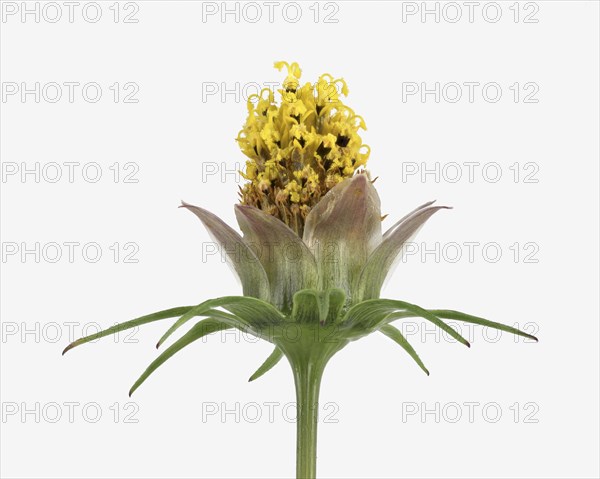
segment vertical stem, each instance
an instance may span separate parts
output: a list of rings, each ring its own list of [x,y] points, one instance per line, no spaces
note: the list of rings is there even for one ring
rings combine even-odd
[[[276,343],[287,358],[293,370],[296,393],[297,415],[297,456],[296,467],[297,479],[316,479],[317,443],[317,429],[319,409],[318,405],[321,380],[326,365],[331,357],[348,343],[348,339],[331,338],[332,332],[336,332],[337,325],[326,327],[319,323],[320,318],[316,317],[313,321],[300,324],[300,333],[295,340],[283,340],[284,336]]]
[[[309,361],[299,361],[293,365],[297,404],[297,479],[316,479],[317,442],[318,406],[320,384],[324,367],[319,361],[315,362]]]

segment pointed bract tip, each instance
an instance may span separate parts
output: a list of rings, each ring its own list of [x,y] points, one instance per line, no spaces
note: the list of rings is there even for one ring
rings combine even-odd
[[[234,211],[242,213],[242,214],[247,217],[251,217],[250,216],[254,210],[258,210],[258,209],[250,205],[244,205],[238,203],[234,205]]]
[[[427,370],[424,371],[429,378],[430,374],[429,370],[425,369]]]
[[[257,373],[260,371],[256,371],[254,374],[249,377],[248,382],[252,382],[254,381],[263,375],[265,373],[259,374]]]
[[[135,390],[135,386],[134,386],[129,390],[128,395],[128,396],[130,399],[132,395]]]
[[[64,356],[68,351],[72,349],[76,346],[77,346],[76,342],[74,342],[65,347],[64,350],[62,352],[62,356]]]

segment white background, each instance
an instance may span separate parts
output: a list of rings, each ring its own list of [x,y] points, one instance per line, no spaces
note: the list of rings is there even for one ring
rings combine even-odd
[[[295,466],[295,426],[287,405],[295,399],[289,366],[283,362],[262,379],[248,385],[247,378],[272,349],[269,344],[215,335],[180,352],[151,377],[130,400],[126,395],[131,384],[157,354],[153,346],[170,321],[145,326],[130,337],[108,338],[60,356],[70,337],[161,309],[242,291],[218,256],[203,257],[202,246],[211,240],[196,218],[177,207],[181,199],[204,206],[233,224],[237,185],[231,171],[245,161],[234,140],[245,118],[244,85],[283,80],[271,64],[276,60],[299,61],[307,81],[326,71],[346,79],[351,90],[348,102],[368,123],[363,139],[373,148],[369,168],[377,180],[387,227],[406,212],[431,198],[455,207],[432,218],[417,238],[418,252],[399,265],[383,294],[431,308],[452,308],[526,328],[540,337],[538,345],[478,328],[461,330],[474,341],[469,350],[412,322],[405,331],[432,373],[427,378],[402,350],[382,335],[373,335],[349,346],[333,359],[325,374],[321,402],[331,403],[319,428],[319,477],[598,477],[599,424],[598,413],[598,110],[599,9],[596,1],[499,2],[501,18],[494,22],[498,7],[480,1],[470,21],[466,3],[426,3],[440,14],[421,17],[422,2],[342,2],[300,6],[301,18],[293,24],[298,9],[279,4],[270,23],[268,5],[259,3],[263,18],[252,24],[257,11],[238,3],[240,17],[202,14],[221,3],[140,1],[129,5],[100,2],[101,19],[92,24],[96,10],[81,1],[70,23],[66,4],[58,2],[63,18],[52,24],[56,12],[40,2],[40,22],[2,3],[1,74],[3,93],[40,83],[41,95],[5,95],[1,103],[2,210],[1,474],[6,478],[137,477],[292,477]],[[82,97],[81,86],[52,104],[51,82],[99,83],[103,96],[96,104]],[[403,95],[415,85],[431,88],[440,82],[440,96]],[[482,84],[498,83],[503,96],[495,103],[482,95]],[[94,183],[82,176],[83,166],[96,162],[103,177]],[[103,255],[96,263],[82,255],[82,245],[99,244]],[[123,102],[124,83],[137,84],[136,103]],[[124,164],[137,164],[136,183],[123,182]],[[440,174],[402,176],[413,167],[433,169],[438,162]],[[137,244],[136,263],[124,262],[128,242]],[[463,97],[453,104],[451,82],[461,85]],[[453,183],[456,171],[442,168],[452,162],[461,166],[463,177]],[[43,167],[54,162],[62,166],[62,178],[53,183],[56,171]],[[467,162],[478,163],[472,183],[467,177]],[[77,163],[73,182],[68,181],[67,161]],[[465,82],[478,82],[472,103]],[[55,262],[52,242],[61,245],[62,258]],[[122,171],[118,183],[109,167],[116,162]],[[21,254],[39,242],[40,256]],[[466,243],[480,244],[470,262]],[[117,82],[122,93],[116,103],[110,86]],[[80,243],[69,262],[67,242]],[[439,256],[419,254],[438,243]],[[217,95],[202,95],[213,83],[220,87]],[[522,173],[516,182],[511,166],[517,162]],[[269,420],[267,402],[275,402],[273,420]],[[36,169],[41,173],[21,176],[22,168]],[[525,84],[536,93],[524,102]],[[222,87],[239,92],[221,98]],[[122,253],[115,263],[113,243]],[[457,4],[463,16],[455,22]],[[502,178],[492,182],[499,166]]]

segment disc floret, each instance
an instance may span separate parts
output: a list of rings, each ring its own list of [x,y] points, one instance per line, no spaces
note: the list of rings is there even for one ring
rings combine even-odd
[[[348,87],[343,79],[324,74],[314,83],[300,83],[301,70],[297,63],[275,62],[276,69],[288,68],[282,89],[277,90],[278,102],[274,92],[268,88],[248,98],[248,117],[237,138],[241,150],[248,158],[242,175],[248,182],[241,188],[241,204],[252,206],[278,218],[301,235],[306,217],[310,211],[329,190],[345,179],[352,177],[356,170],[366,165],[371,150],[363,143],[358,131],[367,129],[364,120],[342,101],[341,97],[348,95]]]

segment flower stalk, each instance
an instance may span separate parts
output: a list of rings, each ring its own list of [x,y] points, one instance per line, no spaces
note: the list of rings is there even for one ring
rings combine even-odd
[[[313,479],[317,477],[317,430],[319,419],[319,393],[323,371],[322,367],[318,369],[309,364],[300,364],[294,368],[294,383],[296,387],[296,406],[298,415],[296,421],[296,477],[303,479]]]
[[[321,326],[318,317],[308,323],[293,328],[297,336],[294,340],[290,340],[290,331],[286,333],[288,339],[277,343],[290,364],[293,372],[296,395],[297,419],[296,476],[299,479],[316,479],[317,443],[317,433],[319,417],[319,398],[321,381],[326,365],[332,356],[346,345],[349,341],[340,340],[335,333],[336,325]]]
[[[293,366],[296,392],[297,418],[296,478],[307,479],[316,479],[317,444],[317,435],[319,408],[319,396],[321,380],[324,368],[319,365],[307,363],[301,363]]]

